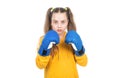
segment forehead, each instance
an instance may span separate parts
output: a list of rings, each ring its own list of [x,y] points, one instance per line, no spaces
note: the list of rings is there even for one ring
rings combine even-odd
[[[52,18],[52,20],[67,20],[67,18],[66,13],[53,13]]]

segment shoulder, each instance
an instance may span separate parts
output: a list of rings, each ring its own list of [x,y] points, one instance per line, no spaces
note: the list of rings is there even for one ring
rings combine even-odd
[[[44,37],[45,36],[41,36],[38,41],[37,48],[37,52],[41,44]]]
[[[42,36],[40,36],[39,41],[39,42],[43,42],[42,41],[44,37],[44,35]]]

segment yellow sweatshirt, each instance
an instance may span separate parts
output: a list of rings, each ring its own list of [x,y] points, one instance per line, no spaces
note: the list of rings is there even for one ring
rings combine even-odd
[[[57,52],[54,56],[53,58],[51,55],[47,56],[42,56],[38,54],[37,53],[36,59],[36,63],[37,67],[41,69],[45,69],[44,72],[44,78],[79,78],[77,70],[76,63],[82,66],[86,66],[87,62],[87,58],[86,54],[85,54],[81,56],[76,56],[73,52],[73,50],[70,45],[68,45],[64,42],[65,38],[65,36],[59,41],[61,42],[57,45],[59,52]],[[39,41],[39,45],[37,49],[38,50],[41,44],[43,37],[41,37]]]

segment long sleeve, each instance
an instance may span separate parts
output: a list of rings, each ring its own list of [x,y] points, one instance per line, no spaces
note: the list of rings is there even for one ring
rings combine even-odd
[[[41,56],[38,54],[36,58],[36,64],[38,68],[43,69],[41,68],[46,68],[47,65],[49,61],[50,57],[51,56]]]
[[[87,55],[85,54],[81,56],[78,56],[74,55],[75,57],[76,62],[81,66],[86,66],[88,61]]]
[[[38,54],[38,51],[42,42],[43,38],[43,36],[41,37],[40,38],[38,45],[37,50],[36,63],[37,67],[41,69],[43,68],[47,68],[46,67],[49,61],[50,57],[50,55],[48,56],[42,56]]]

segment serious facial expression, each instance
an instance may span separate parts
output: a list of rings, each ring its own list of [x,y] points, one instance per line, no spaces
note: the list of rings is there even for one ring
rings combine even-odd
[[[62,35],[65,31],[66,30],[67,30],[68,23],[68,19],[67,18],[66,13],[53,13],[52,17],[51,22],[52,29],[56,31],[59,35]]]

